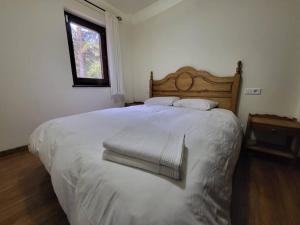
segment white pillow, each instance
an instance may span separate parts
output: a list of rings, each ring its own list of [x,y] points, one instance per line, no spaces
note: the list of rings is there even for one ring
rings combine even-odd
[[[149,99],[147,99],[144,103],[144,104],[149,105],[157,105],[172,106],[174,102],[180,99],[179,97],[169,96],[171,97],[153,97]]]
[[[182,99],[173,103],[174,106],[179,107],[183,107],[196,109],[204,111],[209,110],[218,106],[218,103],[210,100],[202,99]]]

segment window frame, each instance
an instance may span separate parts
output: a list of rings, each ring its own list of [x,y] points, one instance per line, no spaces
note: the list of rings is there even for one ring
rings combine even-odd
[[[73,80],[73,87],[110,87],[109,73],[108,68],[107,46],[106,37],[106,28],[99,25],[77,16],[69,12],[64,11],[66,27],[70,58]],[[99,33],[101,41],[101,56],[103,75],[103,79],[87,78],[79,78],[77,75],[75,56],[73,41],[72,37],[71,22],[73,22],[79,25],[87,28]]]

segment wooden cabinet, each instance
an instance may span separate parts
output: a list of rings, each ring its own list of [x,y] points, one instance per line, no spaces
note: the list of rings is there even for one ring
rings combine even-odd
[[[268,115],[250,114],[248,120],[247,128],[245,138],[244,144],[245,148],[249,151],[259,152],[265,154],[296,160],[299,154],[300,144],[300,123],[294,118],[281,117],[273,115]]]

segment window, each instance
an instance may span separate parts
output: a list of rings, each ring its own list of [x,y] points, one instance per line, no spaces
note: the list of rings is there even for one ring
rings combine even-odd
[[[108,64],[107,57],[106,36],[106,32],[104,27],[98,25],[78,17],[67,12],[65,12],[67,34],[68,40],[71,64],[72,71],[73,77],[74,87],[83,87],[87,86],[96,87],[109,87]]]

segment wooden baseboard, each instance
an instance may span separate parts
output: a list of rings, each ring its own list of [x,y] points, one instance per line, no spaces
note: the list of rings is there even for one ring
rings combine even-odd
[[[26,151],[28,150],[28,147],[26,146],[20,146],[22,147],[12,148],[14,149],[5,150],[0,152],[0,157],[6,156],[12,154],[19,152]]]

